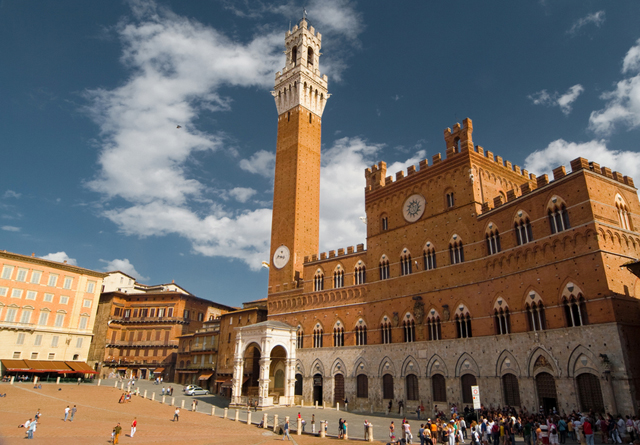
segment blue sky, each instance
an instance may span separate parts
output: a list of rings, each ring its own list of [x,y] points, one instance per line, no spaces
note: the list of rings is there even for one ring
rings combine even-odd
[[[0,249],[68,261],[94,270],[122,270],[149,284],[175,281],[198,296],[233,305],[266,296],[267,273],[259,264],[268,257],[277,113],[271,92],[276,72],[284,66],[283,33],[300,18],[305,5],[310,22],[324,35],[320,70],[328,75],[330,97],[323,118],[323,157],[321,199],[321,251],[364,243],[363,168],[384,159],[392,173],[445,150],[442,131],[468,116],[474,121],[474,142],[539,175],[580,155],[640,180],[639,130],[640,120],[640,2],[628,1],[555,1],[491,2],[346,0],[216,1],[164,1],[0,0],[0,130],[3,160],[0,182]]]

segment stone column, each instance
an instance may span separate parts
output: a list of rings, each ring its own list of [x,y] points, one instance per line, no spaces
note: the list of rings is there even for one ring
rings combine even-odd
[[[276,413],[274,416],[274,421],[273,432],[276,433],[277,433],[278,421],[278,416]]]
[[[211,412],[211,416],[214,417],[215,415],[215,405],[212,405]]]
[[[322,438],[326,437],[325,427],[326,421],[322,420],[320,423],[320,429],[319,436]]]
[[[235,411],[234,420],[235,422],[239,421],[239,410],[236,409]]]
[[[144,393],[143,398],[145,398],[146,400],[147,396],[147,390],[145,390]]]
[[[289,406],[293,406],[295,397],[294,398],[295,390],[295,359],[289,358],[286,360],[285,385],[285,404]]]
[[[297,419],[297,435],[301,435],[302,433],[302,420],[299,416]]]
[[[151,400],[154,401],[155,399],[155,392],[153,392],[152,395]]]
[[[234,362],[233,384],[232,389],[232,393],[231,404],[240,404],[241,402],[242,391],[243,377],[243,373],[244,361],[242,357],[236,356]]]
[[[247,425],[251,425],[251,411],[247,411],[247,418],[246,423]]]
[[[162,395],[162,399],[161,403],[164,404],[165,404],[166,396],[164,395]]]
[[[259,406],[265,406],[269,395],[269,374],[271,359],[268,357],[261,357],[260,360],[259,383]]]
[[[267,427],[268,418],[268,414],[266,413],[267,412],[263,413],[263,421],[262,419],[263,424],[263,428],[266,429]]]
[[[98,379],[98,381],[97,386],[101,386],[101,379]]]
[[[227,419],[228,417],[228,408],[224,408],[223,419]]]
[[[368,437],[367,439],[369,442],[373,442],[374,441],[373,434],[373,426],[370,424],[369,423],[368,430]]]

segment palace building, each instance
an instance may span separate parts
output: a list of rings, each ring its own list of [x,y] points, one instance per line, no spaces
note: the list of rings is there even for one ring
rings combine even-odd
[[[638,259],[640,247],[640,205],[633,179],[578,156],[569,166],[555,168],[553,177],[537,176],[472,142],[473,122],[469,119],[444,130],[444,152],[400,172],[387,172],[383,161],[365,170],[366,243],[318,253],[321,120],[328,93],[326,76],[321,76],[318,66],[322,36],[304,19],[285,35],[286,67],[276,74],[275,96],[278,118],[267,322],[237,328],[232,403],[242,405],[250,394],[258,394],[260,407],[297,403],[334,405],[348,399],[350,408],[383,411],[389,401],[403,401],[410,411],[422,401],[427,407],[472,404],[471,387],[478,384],[482,403],[569,412],[574,409],[629,413],[638,411],[640,399],[640,355],[633,339],[640,335],[639,280],[624,265]],[[275,362],[285,377],[279,389],[274,388]]]

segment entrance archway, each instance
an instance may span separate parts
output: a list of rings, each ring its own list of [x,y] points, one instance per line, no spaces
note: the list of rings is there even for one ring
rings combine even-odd
[[[472,386],[477,385],[477,381],[475,376],[471,374],[465,374],[461,376],[462,394],[463,403],[468,404],[473,403]]]
[[[280,397],[285,395],[285,380],[286,360],[287,354],[285,349],[281,346],[277,346],[272,349],[270,356],[271,361],[270,368],[270,378],[271,382],[269,390],[270,391],[270,395],[274,397],[274,403]]]
[[[343,374],[336,374],[334,377],[334,407],[338,403],[343,403],[345,397],[344,388],[344,378]]]
[[[244,356],[244,365],[243,367],[244,371],[242,389],[242,395],[250,397],[258,397],[258,388],[259,384],[258,382],[260,367],[260,362],[261,354],[259,346],[253,342],[246,348]]]
[[[600,412],[600,413],[604,412],[604,405],[601,388],[600,381],[595,375],[587,373],[577,375],[576,380],[581,410],[586,411]]]
[[[298,396],[302,396],[303,394],[303,375],[298,373],[295,376],[295,384],[294,395]]]
[[[544,413],[552,412],[553,409],[557,407],[557,395],[555,381],[554,377],[548,373],[544,372],[536,375],[536,386],[538,397],[538,404],[543,407]]]
[[[315,374],[313,378],[313,395],[314,405],[317,401],[318,405],[323,405],[323,378],[321,374]]]

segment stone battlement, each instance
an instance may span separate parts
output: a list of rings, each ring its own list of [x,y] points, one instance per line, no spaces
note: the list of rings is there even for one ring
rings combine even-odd
[[[314,254],[310,256],[304,256],[304,263],[308,263],[313,262],[320,261],[337,258],[355,253],[361,253],[365,251],[363,243],[354,246],[350,246],[345,249],[340,247],[337,251],[333,250],[327,252],[323,252],[319,254]]]
[[[304,18],[298,23],[300,24],[295,25],[292,29],[285,32],[285,40],[295,33],[300,29],[307,29],[310,34],[316,38],[321,41],[322,39],[322,35],[320,32],[316,32],[314,27],[308,25],[308,21]]]

